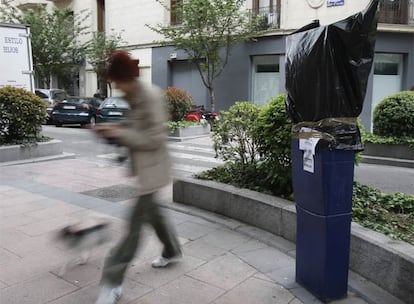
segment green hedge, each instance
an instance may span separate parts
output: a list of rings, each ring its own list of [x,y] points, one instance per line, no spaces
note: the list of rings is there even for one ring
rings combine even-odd
[[[373,119],[373,130],[375,135],[390,137],[407,137],[414,138],[414,92],[410,91],[403,91],[389,96],[384,99],[375,107]]]
[[[291,121],[286,111],[284,95],[280,95],[265,106],[259,107],[249,102],[237,102],[221,115],[221,119],[213,132],[213,139],[217,155],[226,161],[224,165],[209,170],[195,176],[201,179],[212,180],[277,196],[292,199],[291,170],[290,148],[291,136]],[[355,183],[353,197],[353,220],[360,223],[364,226],[385,234],[393,238],[403,240],[414,245],[414,196],[400,193],[388,194],[383,194],[376,188]]]
[[[43,100],[31,92],[19,88],[9,87],[0,88],[0,111],[1,115],[0,120],[0,144],[14,144],[30,142],[35,142],[39,138],[39,134],[41,130],[41,125],[47,121],[47,116],[46,105]]]
[[[186,91],[175,87],[169,87],[165,90],[164,97],[165,101],[167,110],[169,115],[169,120],[174,121],[179,121],[184,120],[187,114],[191,109],[192,105],[194,104],[194,100],[190,94]]]
[[[230,184],[287,198],[292,196],[290,148],[290,136],[291,122],[285,108],[285,95],[283,94],[271,100],[267,106],[260,107],[248,101],[235,103],[229,110],[221,113],[221,119],[213,131],[213,141],[217,156],[226,161],[225,165],[202,173],[198,178],[214,180]]]

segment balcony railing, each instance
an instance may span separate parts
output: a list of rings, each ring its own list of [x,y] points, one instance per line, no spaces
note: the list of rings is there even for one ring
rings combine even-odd
[[[400,24],[405,24],[414,25],[414,0],[379,0],[379,23]]]
[[[255,8],[251,10],[252,15],[255,16],[259,16],[260,18],[259,29],[264,30],[268,29],[279,28],[280,26],[280,8],[275,5],[274,6],[262,7]]]

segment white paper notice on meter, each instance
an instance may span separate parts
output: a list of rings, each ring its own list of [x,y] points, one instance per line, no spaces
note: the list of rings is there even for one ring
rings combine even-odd
[[[316,146],[320,138],[309,138],[307,139],[299,139],[299,149],[304,151],[303,156],[303,170],[312,173],[314,173],[314,157]],[[308,128],[302,127],[300,131],[301,132],[315,132],[315,130]]]

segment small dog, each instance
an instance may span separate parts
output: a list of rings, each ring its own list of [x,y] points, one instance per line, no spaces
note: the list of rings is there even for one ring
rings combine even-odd
[[[105,222],[99,222],[91,224],[80,223],[67,226],[63,228],[58,232],[57,239],[63,242],[69,250],[73,252],[73,255],[77,257],[69,261],[63,266],[59,272],[59,276],[63,276],[67,271],[69,267],[76,265],[81,265],[86,264],[91,251],[109,240],[108,229],[109,223]]]

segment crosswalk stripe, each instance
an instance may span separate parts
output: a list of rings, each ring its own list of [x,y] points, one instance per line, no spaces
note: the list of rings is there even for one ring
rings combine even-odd
[[[206,163],[211,163],[213,167],[215,165],[219,165],[223,164],[223,161],[211,157],[207,157],[191,154],[186,153],[170,152],[170,155],[174,158],[181,159],[185,159],[193,161],[198,161]],[[110,153],[106,154],[101,154],[96,156],[99,158],[114,160],[118,158],[119,154],[115,153]]]
[[[96,156],[99,158],[114,160],[117,159],[120,154],[116,153],[108,153],[106,154],[101,154]]]
[[[224,162],[218,159],[211,157],[202,156],[194,154],[175,152],[170,152],[171,157],[174,159],[191,161],[192,162],[198,162],[206,164],[206,163],[211,165],[211,167],[213,167],[218,165],[222,165]],[[116,160],[120,154],[116,153],[109,153],[105,154],[101,154],[96,156],[97,158],[113,160]],[[191,165],[188,167],[195,167],[206,168],[206,166],[195,166]]]
[[[172,165],[173,175],[180,176],[187,176],[195,173],[199,173],[208,170],[212,168],[223,164],[224,162],[214,157],[215,156],[215,152],[213,148],[196,146],[189,144],[175,143],[169,144],[170,155],[172,159]],[[112,153],[108,153],[97,155],[97,158],[112,161],[116,161],[119,155],[118,153],[114,152]]]
[[[170,144],[168,145],[170,149],[174,149],[187,151],[194,152],[203,152],[215,155],[215,152],[213,148],[195,146],[179,144]]]
[[[172,167],[173,170],[186,171],[184,172],[195,173],[199,173],[201,172],[206,171],[210,168],[194,166],[181,164],[174,164]]]
[[[216,165],[220,165],[223,164],[223,161],[216,159],[212,157],[207,157],[193,154],[174,152],[170,152],[170,155],[174,158],[184,159],[188,159],[194,161],[199,161],[208,162]]]

